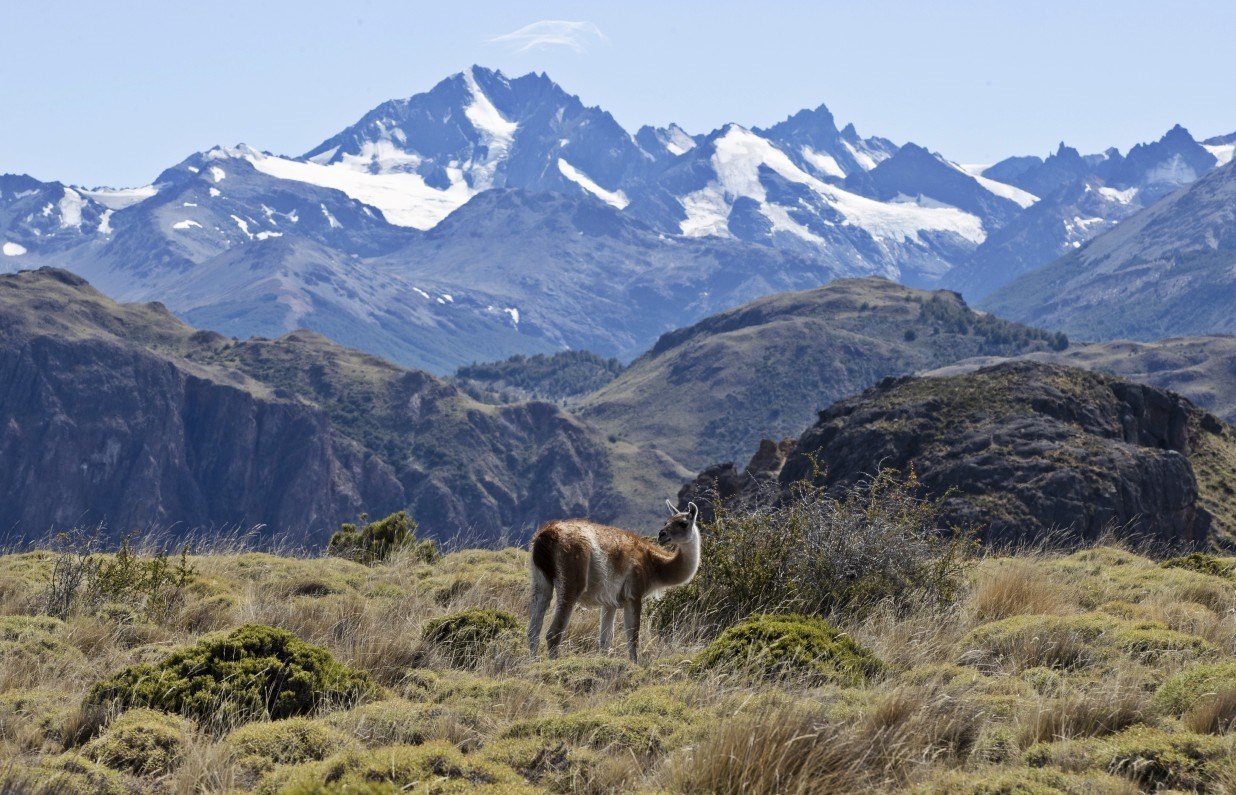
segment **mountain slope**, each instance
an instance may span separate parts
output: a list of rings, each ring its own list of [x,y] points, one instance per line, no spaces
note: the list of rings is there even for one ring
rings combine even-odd
[[[663,336],[656,345],[609,384],[580,401],[579,413],[612,436],[646,448],[655,446],[689,468],[698,469],[713,462],[743,456],[763,437],[775,438],[800,432],[819,408],[861,390],[887,376],[907,374],[986,351],[1021,352],[1068,344],[1064,339],[973,312],[954,293],[912,290],[882,279],[839,280],[817,289],[766,297]]]
[[[266,533],[289,533],[295,542],[317,543],[342,520],[408,507],[430,536],[486,542],[526,537],[541,520],[585,514],[604,520],[623,515],[634,496],[614,491],[616,467],[673,479],[654,456],[629,446],[612,456],[596,432],[548,403],[484,404],[426,373],[403,369],[308,332],[240,342],[185,326],[159,305],[117,305],[68,272],[45,269],[0,277],[0,415],[8,418],[0,433],[0,512],[7,516],[5,534],[41,535],[50,528],[105,521],[114,532],[157,526],[177,535],[193,528],[264,524]],[[622,482],[637,482],[645,475],[629,473]]]
[[[1236,262],[1236,168],[1230,162],[1145,210],[1070,255],[1013,282],[984,301],[984,308],[1021,321],[1064,330],[1074,336],[1093,339],[1132,338],[1146,340],[1180,335],[1236,332],[1236,319],[1231,312],[1236,288],[1229,271]]]

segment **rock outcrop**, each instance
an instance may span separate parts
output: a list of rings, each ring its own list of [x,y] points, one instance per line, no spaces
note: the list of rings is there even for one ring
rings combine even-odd
[[[1016,543],[1051,537],[1061,541],[1092,539],[1107,531],[1174,544],[1202,546],[1231,536],[1226,517],[1216,518],[1206,506],[1213,506],[1233,448],[1231,429],[1174,393],[1078,369],[1017,360],[955,377],[887,379],[860,395],[831,405],[800,437],[776,477],[775,499],[786,498],[790,484],[807,479],[830,490],[846,488],[883,467],[915,471],[926,496],[942,498],[944,523],[975,528],[987,542]],[[722,499],[759,499],[761,474],[737,471],[733,464],[708,470],[682,491],[684,500],[714,493]],[[1200,483],[1196,469],[1208,473]]]

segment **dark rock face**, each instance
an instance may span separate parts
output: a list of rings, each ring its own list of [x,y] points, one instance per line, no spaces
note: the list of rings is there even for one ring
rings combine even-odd
[[[612,521],[616,505],[609,453],[592,430],[552,404],[536,402],[496,405],[478,402],[446,382],[334,344],[310,331],[243,342],[184,326],[159,305],[116,304],[65,270],[45,269],[0,277],[0,543],[103,522],[111,535],[157,529],[168,536],[260,526],[295,543],[318,547],[341,522],[408,508],[425,535],[474,543],[519,542],[547,519],[576,515]]]
[[[179,534],[191,528],[244,528],[261,523],[273,528],[303,530],[309,542],[339,516],[352,516],[367,505],[396,507],[401,490],[390,469],[333,434],[324,412],[297,402],[259,398],[248,391],[192,374],[164,359],[97,340],[68,342],[40,336],[19,347],[0,347],[0,462],[0,512],[7,526],[28,534],[105,522],[111,533],[157,529]]]
[[[776,478],[782,499],[792,483],[809,478],[831,490],[849,486],[883,466],[916,473],[927,495],[944,497],[944,522],[977,528],[989,543],[1019,542],[1051,536],[1063,541],[1094,538],[1106,530],[1187,545],[1202,545],[1210,541],[1213,518],[1199,503],[1199,486],[1190,457],[1224,430],[1221,422],[1172,393],[1080,370],[1028,362],[1010,362],[957,377],[888,379],[859,396],[833,404],[801,437]],[[724,499],[751,497],[757,488],[758,476],[737,473],[732,465],[705,472],[683,491],[685,499],[714,490]]]

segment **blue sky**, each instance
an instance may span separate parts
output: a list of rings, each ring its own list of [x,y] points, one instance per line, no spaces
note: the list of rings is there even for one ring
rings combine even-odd
[[[474,62],[514,75],[542,70],[589,105],[601,105],[633,133],[642,124],[678,123],[694,134],[731,122],[765,127],[804,107],[827,104],[840,124],[854,122],[860,133],[919,143],[961,163],[989,163],[1012,154],[1047,154],[1061,139],[1087,152],[1154,139],[1179,122],[1200,138],[1236,131],[1230,41],[1236,26],[1236,2],[958,2],[670,3],[484,2],[422,3],[355,0],[347,3],[214,0],[210,3],[66,1],[5,3],[0,18],[0,170],[84,185],[133,186],[150,182],[160,170],[212,145],[244,143],[281,154],[300,155],[384,100],[418,93]],[[546,20],[576,24],[535,26],[520,36],[509,35]]]

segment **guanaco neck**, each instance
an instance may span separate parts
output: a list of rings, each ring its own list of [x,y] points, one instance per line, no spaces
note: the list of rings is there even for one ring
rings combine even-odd
[[[700,563],[700,537],[698,528],[693,527],[690,539],[683,544],[679,544],[673,553],[667,554],[660,550],[654,550],[651,562],[652,578],[657,587],[666,587],[684,584],[694,577]]]

